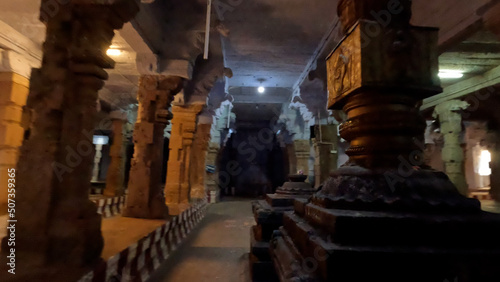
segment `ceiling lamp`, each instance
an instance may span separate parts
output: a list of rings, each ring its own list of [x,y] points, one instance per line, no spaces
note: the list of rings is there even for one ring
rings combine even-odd
[[[257,90],[258,90],[258,92],[262,94],[263,93],[265,92],[265,87],[261,86],[259,86]]]
[[[121,50],[113,48],[109,48],[106,53],[109,56],[119,56],[122,52]]]
[[[440,70],[438,74],[439,77],[442,78],[453,78],[457,79],[458,78],[462,78],[464,74],[463,73],[462,71],[456,70]]]

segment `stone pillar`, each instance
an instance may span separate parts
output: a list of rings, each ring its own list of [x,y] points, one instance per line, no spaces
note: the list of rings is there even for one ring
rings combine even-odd
[[[22,107],[26,104],[29,88],[29,80],[22,76],[12,72],[0,72],[0,182],[1,187],[6,187],[4,183],[7,183],[9,169],[16,168],[19,152],[19,148],[22,143],[23,135],[24,131],[21,125],[22,113]],[[7,213],[7,188],[2,188],[0,192],[0,215]]]
[[[337,130],[336,125],[321,125],[321,133],[319,126],[315,126],[315,140],[314,144],[315,152],[315,188],[319,187],[325,180],[329,178],[331,172],[337,168],[338,153],[337,152],[337,141],[338,143]]]
[[[214,169],[213,172],[206,172],[205,184],[210,194],[210,201],[214,203],[217,199],[219,193],[218,178],[218,172],[219,170],[217,161],[218,159],[218,155],[220,148],[220,144],[215,142],[209,142],[206,161],[206,165]]]
[[[115,29],[119,29],[139,11],[137,1],[129,0],[115,1],[111,4],[97,4],[93,1],[74,0],[58,7],[57,13],[47,18],[42,17],[47,29],[43,50],[44,56],[41,68],[32,70],[30,89],[25,114],[28,130],[21,148],[16,177],[16,261],[17,259],[15,281],[75,281],[88,266],[96,264],[99,260],[103,245],[101,230],[101,215],[96,212],[96,205],[88,199],[94,154],[93,135],[98,94],[108,76],[103,69],[114,67],[114,61],[105,54],[111,43]],[[8,236],[2,240],[2,258],[6,257],[11,248],[8,244]]]
[[[458,111],[466,109],[469,105],[467,102],[456,100],[450,100],[437,105],[434,110],[434,117],[439,117],[441,128],[441,133],[443,134],[444,142],[442,152],[442,156],[445,167],[445,171],[452,182],[457,188],[462,195],[468,195],[468,188],[465,176],[464,167],[464,151],[461,146],[462,120],[461,114]]]
[[[338,282],[357,281],[499,281],[500,245],[499,215],[481,211],[480,202],[463,196],[443,173],[430,169],[423,165],[422,151],[424,147],[422,139],[426,124],[419,112],[420,101],[441,92],[438,76],[438,30],[411,25],[412,1],[374,0],[340,0],[337,8],[341,29],[345,36],[328,58],[327,64],[328,80],[328,109],[343,110],[348,118],[340,127],[340,136],[351,143],[346,153],[350,161],[332,173],[321,189],[306,202],[294,201],[294,213],[285,213],[279,232],[274,232],[270,252],[281,282],[302,281],[334,281]]]
[[[296,174],[299,172],[297,171],[302,171],[305,176],[309,173],[309,163],[308,165],[310,154],[310,141],[308,140],[294,140],[293,142],[295,154],[296,162],[296,171],[290,173],[292,174]]]
[[[293,143],[289,144],[285,144],[286,146],[286,153],[288,157],[288,160],[289,170],[288,174],[296,174],[298,173],[297,164],[297,158],[295,148],[295,144]],[[307,174],[307,172],[304,172],[304,174]]]
[[[106,180],[106,187],[103,193],[104,196],[111,197],[120,196],[124,194],[124,180],[125,174],[126,148],[128,141],[126,134],[126,130],[125,126],[127,121],[126,118],[126,114],[119,112],[112,112],[110,117],[112,121],[112,137],[110,149],[110,156],[111,160],[108,168]]]
[[[190,180],[191,185],[190,198],[193,199],[202,199],[206,197],[205,181],[206,169],[206,161],[207,153],[210,137],[211,124],[198,124],[195,135],[193,145],[191,156],[190,176],[191,182]]]
[[[164,218],[168,215],[168,211],[162,191],[161,186],[161,174],[163,155],[164,129],[172,115],[168,110],[175,94],[182,90],[183,79],[176,76],[142,75],[140,81],[140,87],[138,93],[139,109],[133,136],[134,146],[134,155],[131,166],[129,179],[127,203],[123,215],[127,217],[144,218]]]
[[[97,182],[99,179],[100,166],[100,162],[102,158],[102,152],[103,144],[95,144],[95,150],[94,161],[93,166],[91,182]]]
[[[190,179],[190,170],[191,150],[196,129],[197,116],[201,111],[204,106],[203,104],[193,104],[184,106],[173,106],[172,109],[173,116],[171,136],[169,144],[170,151],[167,172],[167,178],[165,188],[166,205],[167,203],[170,215],[177,215],[189,207]]]

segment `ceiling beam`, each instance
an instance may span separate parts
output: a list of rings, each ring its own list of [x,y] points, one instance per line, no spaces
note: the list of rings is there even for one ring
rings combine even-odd
[[[500,83],[500,66],[499,66],[483,74],[461,81],[457,83],[444,88],[442,93],[428,98],[423,100],[423,103],[420,109],[423,110],[433,107],[448,100],[457,99],[480,90]]]

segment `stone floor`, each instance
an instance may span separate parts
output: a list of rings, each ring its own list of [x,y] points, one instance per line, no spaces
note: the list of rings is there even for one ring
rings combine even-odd
[[[230,282],[238,282],[249,281],[248,259],[250,236],[250,228],[254,223],[251,208],[250,200],[232,199],[226,199],[225,201],[211,205],[204,220],[194,229],[185,243],[161,265],[155,273],[150,277],[149,282],[165,282],[169,281],[176,282],[198,281],[209,282],[213,281]]]
[[[492,200],[483,200],[485,201],[481,201],[482,209],[489,212],[496,213],[500,213],[500,203]]]
[[[102,258],[106,260],[109,258],[125,249],[142,238],[155,230],[166,222],[165,220],[152,220],[129,218],[118,216],[107,218],[103,218],[102,225],[102,231],[104,239],[104,247],[102,255]]]

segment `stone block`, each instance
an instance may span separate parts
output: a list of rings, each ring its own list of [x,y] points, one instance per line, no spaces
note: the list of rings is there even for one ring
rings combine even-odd
[[[16,148],[6,148],[0,149],[0,165],[10,166],[13,167],[16,165],[18,157],[19,151],[16,146]]]
[[[15,122],[19,123],[21,121],[22,113],[22,109],[20,106],[14,105],[2,105],[4,106],[0,106],[0,121],[6,121]]]
[[[24,130],[19,124],[11,123],[1,123],[0,126],[0,144],[4,146],[19,147],[22,143],[22,139],[24,134]]]

